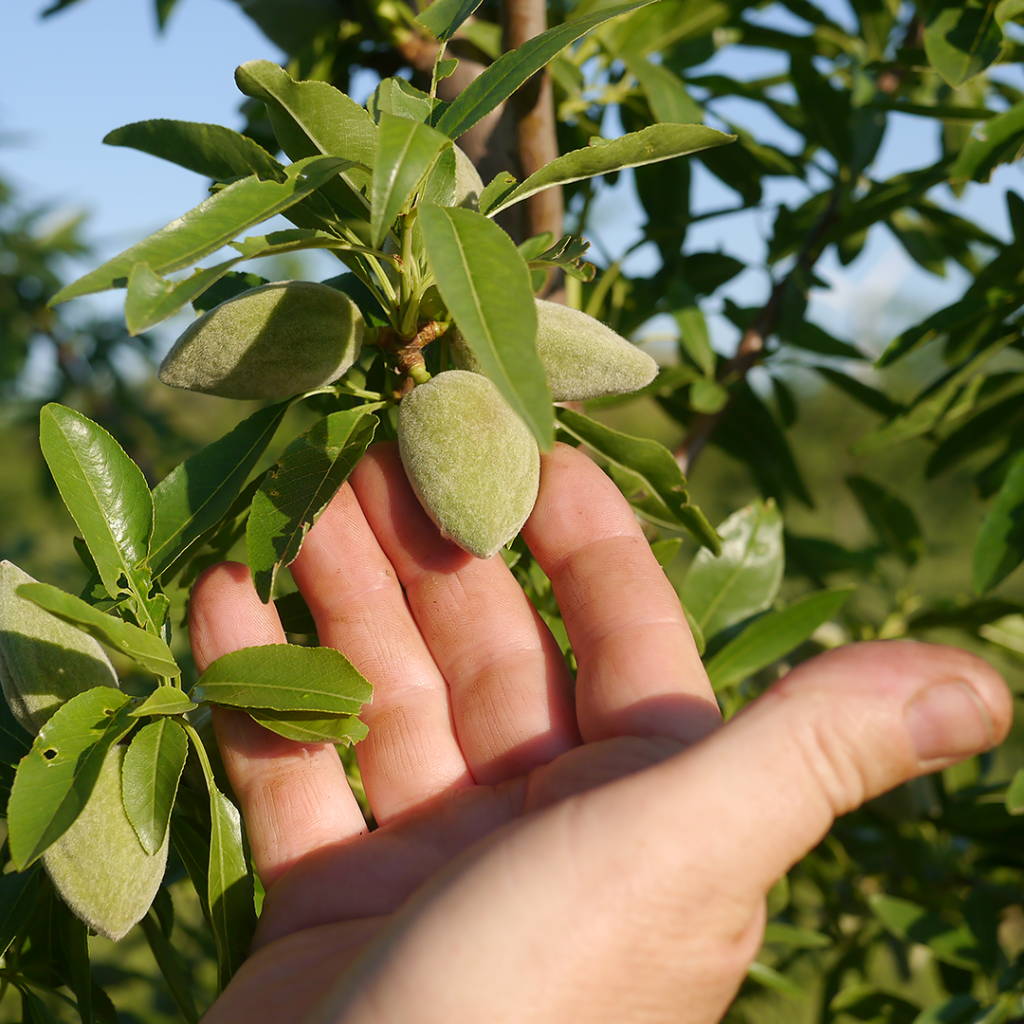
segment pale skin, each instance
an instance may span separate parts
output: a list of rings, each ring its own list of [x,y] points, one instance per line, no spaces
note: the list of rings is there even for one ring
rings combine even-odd
[[[265,731],[239,712],[217,711],[214,724],[267,896],[251,956],[204,1018],[204,1024],[354,1024],[470,1022],[713,1024],[721,1018],[761,944],[767,889],[824,836],[835,817],[906,780],[996,745],[1007,733],[1013,711],[1006,685],[989,665],[962,650],[904,641],[849,645],[804,663],[724,727],[677,598],[619,492],[591,461],[565,445],[544,457],[540,495],[523,537],[551,580],[580,666],[575,688],[554,641],[501,559],[477,560],[440,537],[408,488],[393,445],[372,448],[313,529],[291,570],[317,621],[321,642],[341,649],[375,686],[358,763],[379,828],[369,834],[333,747],[302,746]],[[228,563],[209,569],[196,585],[190,630],[199,669],[233,649],[285,640],[273,607],[260,604],[243,566]]]

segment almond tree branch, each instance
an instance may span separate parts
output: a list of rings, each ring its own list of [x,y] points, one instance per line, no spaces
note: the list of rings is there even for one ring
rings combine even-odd
[[[545,68],[523,85],[511,99],[515,125],[520,181],[559,156],[551,73]],[[563,233],[564,206],[561,187],[546,189],[530,197],[520,207],[519,235],[523,238],[549,231],[557,240]],[[545,0],[506,0],[504,7],[504,42],[506,50],[517,48],[547,29],[547,6]]]
[[[716,376],[717,381],[727,387],[744,378],[751,368],[759,362],[766,352],[766,341],[777,328],[786,291],[790,286],[801,287],[824,249],[826,236],[837,218],[842,192],[841,186],[837,183],[833,190],[829,205],[805,239],[793,267],[786,276],[775,284],[768,300],[742,335],[737,351],[719,370]],[[716,413],[698,413],[691,421],[686,435],[674,454],[684,473],[689,472],[728,410],[729,402]]]

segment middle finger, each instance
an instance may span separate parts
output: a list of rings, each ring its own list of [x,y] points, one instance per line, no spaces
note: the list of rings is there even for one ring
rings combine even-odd
[[[421,507],[407,480],[395,445],[378,445],[361,461],[350,480],[366,518],[403,586],[419,630],[448,685],[456,736],[476,782],[491,784],[519,775],[567,750],[578,742],[572,695],[572,679],[556,641],[499,556],[479,560],[442,537]]]

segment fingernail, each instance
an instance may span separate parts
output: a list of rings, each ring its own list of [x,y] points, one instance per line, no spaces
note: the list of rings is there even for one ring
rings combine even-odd
[[[995,742],[995,730],[987,707],[972,687],[962,680],[933,684],[916,696],[905,708],[907,727],[921,765],[963,757],[991,748]]]

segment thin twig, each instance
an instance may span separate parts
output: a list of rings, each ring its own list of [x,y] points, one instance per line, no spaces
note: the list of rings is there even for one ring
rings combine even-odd
[[[742,335],[737,351],[720,369],[715,377],[725,387],[743,379],[749,371],[765,355],[767,339],[776,331],[782,307],[782,299],[791,283],[799,284],[798,277],[810,272],[824,248],[825,237],[837,217],[842,191],[838,184],[834,187],[829,205],[805,239],[794,265],[786,276],[775,284],[768,300]],[[692,420],[685,437],[674,453],[676,459],[685,474],[689,472],[727,412],[729,402],[716,413],[699,413]]]

